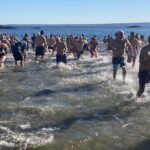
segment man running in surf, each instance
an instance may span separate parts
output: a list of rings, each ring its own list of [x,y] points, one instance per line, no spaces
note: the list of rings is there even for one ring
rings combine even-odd
[[[97,37],[92,37],[94,38],[91,38],[91,40],[89,44],[90,48],[91,57],[93,58],[93,57],[97,58],[98,42],[96,38]]]
[[[112,50],[113,59],[112,57],[113,71],[113,77],[114,81],[116,78],[117,72],[119,65],[122,69],[123,81],[125,84],[126,74],[127,74],[126,70],[125,55],[126,50],[125,50],[127,46],[130,50],[132,47],[130,43],[127,39],[124,38],[124,32],[120,31],[119,31],[116,36],[116,38],[112,43],[111,47],[113,51]]]
[[[48,47],[46,39],[44,35],[44,31],[41,31],[40,34],[38,34],[35,40],[36,47],[35,56],[36,54],[35,60],[37,60],[38,56],[41,56],[42,61],[46,50],[47,48],[48,50]]]
[[[139,75],[138,73],[139,79],[139,89],[137,95],[137,97],[141,97],[141,96],[144,92],[145,88],[145,84],[150,82],[150,35],[148,39],[149,44],[147,46],[143,47],[140,53],[139,64],[140,62],[139,71]]]
[[[140,45],[141,44],[140,41],[138,41],[135,37],[135,33],[133,32],[131,32],[129,40],[130,44],[131,42],[132,48],[132,49],[128,51],[128,59],[132,61],[132,67],[134,68],[136,60],[138,53],[138,48]]]

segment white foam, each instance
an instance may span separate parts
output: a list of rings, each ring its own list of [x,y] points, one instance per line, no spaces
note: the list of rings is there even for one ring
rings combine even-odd
[[[10,129],[6,127],[0,126],[0,128],[1,130],[6,132],[7,133],[15,134],[10,130]]]
[[[28,121],[26,124],[18,126],[23,129],[27,129],[31,128],[31,125]]]
[[[129,124],[125,124],[121,127],[124,128],[125,128],[129,126]]]
[[[143,93],[145,94],[141,94],[143,95],[139,98],[137,98],[136,103],[142,104],[146,103],[150,103],[150,98],[147,93]]]
[[[52,132],[60,129],[58,128],[42,128],[42,131],[45,132]]]
[[[64,63],[60,63],[58,69],[63,71],[68,70],[72,70],[73,68],[71,66],[63,64]]]
[[[0,146],[10,147],[14,147],[16,145],[14,143],[10,143],[9,141],[9,143],[5,141],[0,141]]]
[[[44,144],[52,143],[54,139],[54,136],[52,135],[50,135],[46,137],[45,136],[41,137],[37,135],[38,136],[33,135],[32,137],[32,135],[28,137],[27,136],[26,141],[27,145],[29,145],[35,148],[41,146],[46,145]]]
[[[51,134],[47,134],[42,132],[44,131],[39,131],[36,133],[19,133],[11,134],[4,136],[3,135],[3,140],[0,141],[0,146],[5,146],[13,148],[18,147],[23,148],[21,149],[25,149],[29,146],[35,148],[48,144],[51,144],[53,142],[54,138],[55,137]],[[9,142],[11,139],[11,143]]]
[[[0,124],[7,124],[13,122],[11,121],[0,121]]]
[[[55,63],[52,64],[52,63],[48,65],[47,68],[52,69],[50,68],[55,69],[61,72],[68,71],[70,71],[74,69],[72,65],[66,64],[66,65],[62,63],[58,64],[60,65],[58,66],[57,67]]]

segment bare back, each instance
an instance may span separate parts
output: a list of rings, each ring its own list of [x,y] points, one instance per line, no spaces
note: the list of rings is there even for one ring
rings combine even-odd
[[[35,43],[37,47],[45,47],[46,49],[47,45],[46,38],[44,36],[40,35],[36,37]]]

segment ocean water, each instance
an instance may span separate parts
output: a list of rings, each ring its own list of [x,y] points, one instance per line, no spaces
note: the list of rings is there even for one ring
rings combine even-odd
[[[145,93],[142,98],[136,98],[136,93],[138,89],[138,60],[134,69],[132,69],[131,64],[127,64],[127,70],[128,74],[125,86],[122,82],[121,69],[118,70],[117,81],[112,81],[111,51],[105,51],[106,45],[101,44],[97,59],[91,58],[87,51],[81,60],[75,61],[72,55],[68,55],[68,63],[65,67],[62,63],[60,68],[56,68],[55,57],[50,57],[50,54],[47,54],[44,61],[34,61],[34,52],[30,51],[29,60],[23,71],[15,67],[12,56],[8,55],[5,65],[5,69],[0,71],[0,150],[6,150],[64,150],[150,150],[150,114],[150,86],[147,84]],[[116,30],[123,29],[127,35],[131,30],[125,27],[129,25],[120,25],[107,25],[57,26],[39,26],[47,33],[59,34],[63,35],[74,34],[78,35],[82,33],[88,36],[97,35],[101,39],[105,34],[109,34],[113,35]],[[0,32],[15,33],[21,37],[26,32],[31,34],[37,31],[31,26],[18,26],[17,30],[2,31]],[[149,24],[147,24],[142,26],[144,27],[133,29],[147,36],[149,31]]]
[[[16,27],[16,29],[8,30],[0,30],[0,33],[4,33],[15,34],[19,37],[21,38],[25,33],[29,33],[31,37],[33,33],[36,33],[42,30],[44,30],[47,35],[53,34],[58,35],[64,35],[64,36],[73,34],[74,35],[79,35],[83,34],[87,36],[88,37],[92,37],[90,36],[96,35],[100,41],[103,37],[103,36],[108,35],[114,36],[114,33],[118,31],[119,30],[123,30],[127,36],[132,31],[134,31],[140,34],[144,34],[146,38],[147,37],[150,35],[149,28],[150,30],[150,23],[144,23],[136,24],[138,23],[132,24],[113,24],[89,25],[12,25]],[[128,28],[128,26],[139,26],[139,28]]]

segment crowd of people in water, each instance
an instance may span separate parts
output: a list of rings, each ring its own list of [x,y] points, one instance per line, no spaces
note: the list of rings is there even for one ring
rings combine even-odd
[[[67,55],[72,53],[77,60],[81,58],[85,51],[89,52],[91,56],[97,58],[97,52],[99,47],[99,43],[95,35],[89,40],[84,35],[78,36],[70,35],[66,37],[64,36],[54,36],[56,35],[45,36],[44,31],[35,34],[31,37],[26,33],[22,39],[19,41],[16,35],[0,34],[0,67],[3,67],[7,54],[12,54],[14,58],[16,67],[20,61],[20,67],[23,68],[28,58],[28,54],[30,47],[35,53],[35,60],[39,59],[43,60],[46,52],[51,52],[52,56],[56,54],[56,61],[57,67],[61,61],[62,62],[67,65]],[[113,76],[114,81],[116,78],[118,68],[121,67],[122,69],[123,81],[125,84],[126,74],[127,74],[126,67],[126,63],[125,54],[127,57],[127,62],[132,63],[132,67],[134,67],[138,56],[139,58],[139,71],[138,75],[139,79],[139,89],[137,93],[137,97],[141,97],[145,89],[145,84],[150,82],[150,36],[147,41],[142,34],[140,37],[138,34],[139,33],[131,32],[130,35],[126,38],[123,31],[119,31],[115,33],[114,38],[109,35],[104,37],[103,43],[107,45],[107,50],[112,50],[112,54]]]

